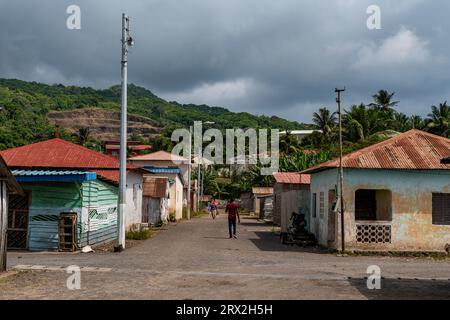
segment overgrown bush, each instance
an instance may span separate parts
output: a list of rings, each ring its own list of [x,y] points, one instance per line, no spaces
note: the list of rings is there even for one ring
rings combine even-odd
[[[126,232],[126,239],[129,240],[144,240],[150,238],[152,235],[152,233],[150,229],[143,229],[139,231],[130,231]]]

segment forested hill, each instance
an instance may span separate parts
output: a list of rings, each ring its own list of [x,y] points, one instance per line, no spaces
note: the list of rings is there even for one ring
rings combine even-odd
[[[86,108],[104,108],[118,111],[120,107],[120,84],[107,89],[99,90],[87,87],[65,86],[60,84],[52,85],[9,79],[0,79],[0,149],[13,147],[53,137],[55,132],[55,128],[46,115],[52,111],[62,111]],[[258,116],[243,112],[236,113],[220,107],[212,107],[205,105],[182,104],[161,99],[145,88],[130,84],[128,88],[128,113],[151,119],[157,126],[165,128],[164,133],[175,127],[186,127],[197,120],[204,121],[214,121],[218,129],[231,128],[276,128],[284,130],[305,129],[311,126],[290,121],[274,116]]]

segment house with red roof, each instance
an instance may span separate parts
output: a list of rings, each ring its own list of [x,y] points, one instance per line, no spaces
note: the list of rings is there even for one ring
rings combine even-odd
[[[10,204],[10,211],[21,212],[22,228],[8,231],[8,244],[10,248],[34,250],[66,250],[69,246],[72,250],[89,245],[94,245],[114,240],[117,234],[117,219],[119,168],[119,161],[115,158],[58,138],[48,140],[2,151],[0,153],[25,192],[25,196],[15,198]],[[133,224],[142,222],[142,170],[132,165],[127,166],[127,203],[125,215],[126,227],[130,228]]]
[[[344,185],[342,192],[344,200],[344,238],[347,250],[391,251],[444,251],[450,242],[450,165],[441,160],[450,156],[450,139],[418,130],[411,130],[379,143],[343,156]],[[311,203],[310,230],[321,245],[340,250],[341,232],[338,195],[339,158],[305,170],[302,173],[311,175]]]
[[[282,237],[287,233],[293,211],[299,214],[304,214],[308,224],[310,197],[310,174],[301,174],[297,172],[275,172],[273,175],[275,180],[274,191],[273,214],[273,223],[281,227]]]

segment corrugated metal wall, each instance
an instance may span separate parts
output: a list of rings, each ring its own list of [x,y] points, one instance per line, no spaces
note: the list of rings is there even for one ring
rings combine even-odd
[[[115,239],[117,232],[117,187],[98,180],[80,183],[72,182],[22,183],[25,190],[31,191],[32,197],[29,213],[28,242],[28,248],[33,251],[52,250],[58,250],[58,218],[61,212],[76,212],[78,216],[78,228],[77,233],[79,246],[92,245],[109,241]]]
[[[99,180],[93,181],[85,181],[82,186],[83,202],[83,210],[78,222],[78,244],[81,248],[86,245],[93,245],[114,240],[117,234],[117,215],[118,193],[118,189],[114,186]]]
[[[61,212],[81,212],[81,196],[78,187],[76,183],[49,183],[22,183],[24,189],[31,192],[31,201],[29,213],[28,240],[28,248],[33,251],[46,250],[58,250],[58,217]]]

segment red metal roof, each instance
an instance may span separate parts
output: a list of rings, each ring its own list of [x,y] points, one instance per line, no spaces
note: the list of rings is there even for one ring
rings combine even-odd
[[[435,135],[419,130],[413,129],[377,144],[367,147],[344,156],[343,163],[343,168],[379,169],[424,170],[450,170],[449,166],[441,163],[441,159],[450,156],[450,139]],[[322,171],[331,168],[335,168],[339,166],[339,159],[335,159],[303,171],[302,173],[312,173]]]
[[[119,180],[119,160],[113,157],[89,149],[58,138],[6,150],[0,152],[0,153],[9,167],[14,168],[66,168],[64,169],[75,168],[90,169],[96,172],[102,177],[106,179],[117,183]],[[134,169],[138,168],[128,163],[127,169]]]
[[[143,151],[152,149],[153,148],[149,145],[128,145],[128,148],[134,151]],[[120,145],[112,144],[106,144],[105,147],[106,150],[120,150]]]
[[[302,174],[294,172],[275,172],[277,173],[273,173],[273,175],[277,183],[284,184],[303,184],[307,185],[310,184],[310,175],[308,174]]]

